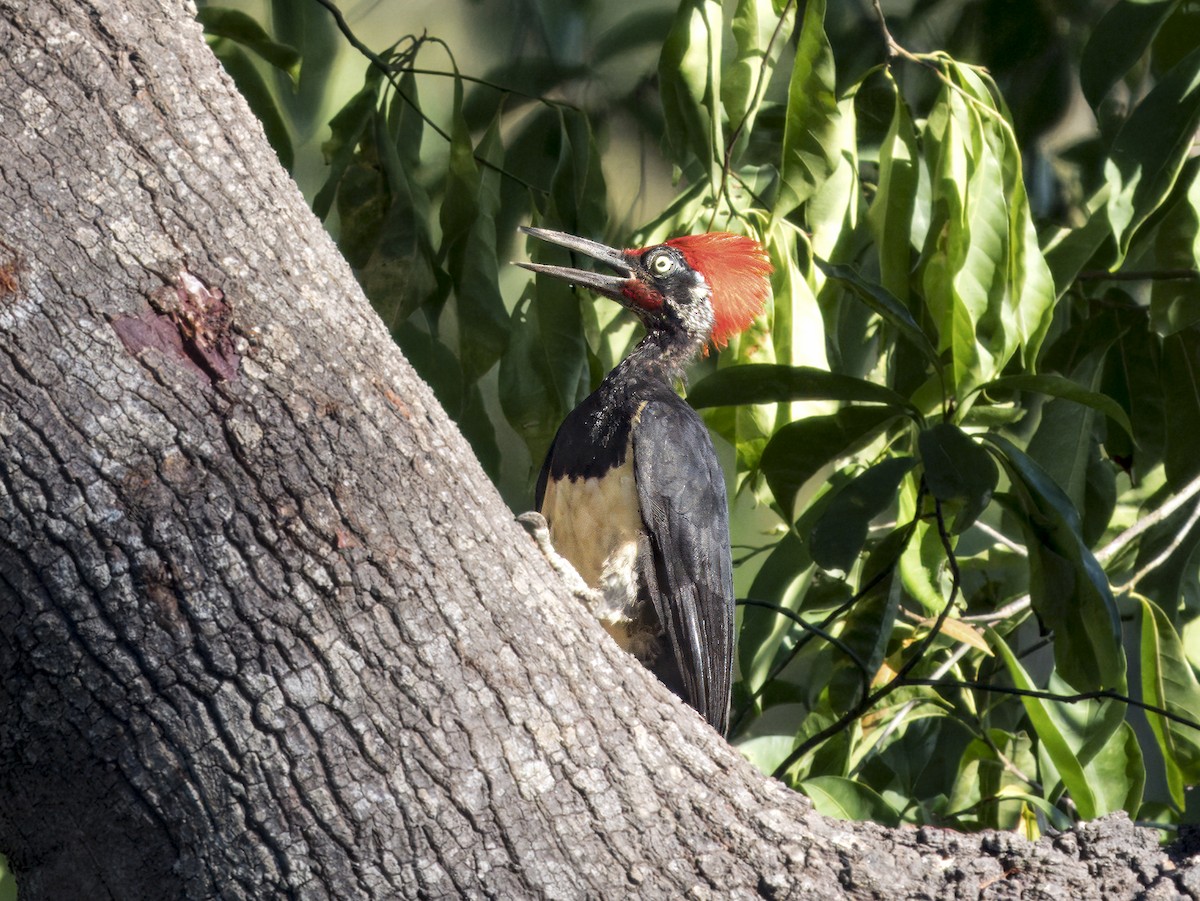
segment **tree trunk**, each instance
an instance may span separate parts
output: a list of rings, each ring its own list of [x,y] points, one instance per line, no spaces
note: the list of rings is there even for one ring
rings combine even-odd
[[[187,7],[173,0],[0,0],[0,818],[0,845],[18,876],[21,898],[739,897],[1082,897],[1200,893],[1200,869],[1178,845],[1171,854],[1120,817],[1033,846],[1010,835],[967,836],[824,820],[784,787],[762,776],[608,640],[565,593],[481,472],[465,443],[398,352],[202,39]]]

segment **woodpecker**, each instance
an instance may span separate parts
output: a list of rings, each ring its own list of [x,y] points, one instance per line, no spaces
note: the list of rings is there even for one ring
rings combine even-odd
[[[541,228],[523,228],[524,233],[587,255],[615,274],[526,262],[524,268],[568,281],[616,301],[639,318],[647,333],[636,347],[560,425],[544,463],[536,485],[536,512],[521,517],[548,556],[614,639],[724,735],[727,725],[733,666],[734,600],[726,493],[722,471],[705,424],[674,389],[686,365],[711,343],[720,348],[752,322],[769,298],[771,266],[762,245],[748,237],[724,233],[680,237],[640,249],[620,250],[583,238]]]

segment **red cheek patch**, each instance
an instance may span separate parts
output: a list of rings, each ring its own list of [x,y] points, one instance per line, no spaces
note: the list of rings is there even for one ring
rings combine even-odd
[[[645,310],[659,310],[663,304],[663,297],[660,293],[639,280],[631,279],[626,283],[622,293],[627,298],[636,306]]]

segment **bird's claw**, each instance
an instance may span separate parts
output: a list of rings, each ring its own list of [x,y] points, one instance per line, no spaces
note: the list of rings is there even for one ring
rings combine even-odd
[[[551,540],[548,522],[540,512],[530,510],[515,517],[535,541],[549,564],[563,579],[574,596],[578,598],[588,611],[594,614],[604,600],[602,592],[589,586],[570,562],[556,551]]]

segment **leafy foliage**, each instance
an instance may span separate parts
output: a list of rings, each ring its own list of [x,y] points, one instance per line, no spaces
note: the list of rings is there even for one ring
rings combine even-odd
[[[361,87],[331,119],[322,184],[308,191],[394,337],[458,422],[515,510],[528,506],[532,476],[558,424],[635,339],[629,322],[551,279],[529,283],[503,266],[518,222],[527,221],[630,246],[717,228],[761,239],[775,265],[773,304],[729,349],[698,364],[689,397],[730,450],[742,609],[731,739],[756,765],[789,781],[832,815],[1029,832],[1120,809],[1167,827],[1198,816],[1186,789],[1200,778],[1200,579],[1200,454],[1200,164],[1190,157],[1200,117],[1200,54],[1179,37],[1200,34],[1200,15],[1179,0],[1073,5],[1075,22],[1044,4],[918,4],[884,23],[823,0],[666,1],[614,15],[569,2],[505,24],[526,48],[478,80],[463,76],[441,40],[410,34],[365,62]],[[233,13],[203,10],[212,41],[288,163],[278,122],[299,122],[294,101],[271,102],[244,62],[252,52],[304,82],[310,45],[319,63],[332,20],[294,36],[303,64]],[[609,194],[665,198],[635,222]],[[1077,93],[1095,110],[1096,130],[1066,119]],[[422,100],[436,80],[451,81],[448,106]],[[538,260],[568,263],[561,248],[533,246]],[[910,53],[907,35],[945,49]],[[631,185],[631,158],[641,159],[642,181]]]

